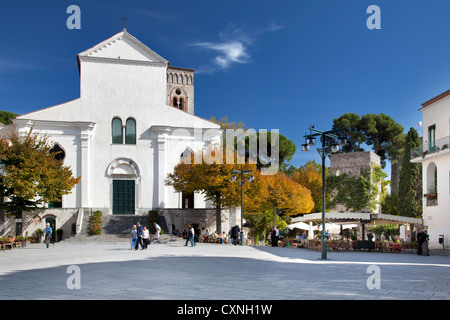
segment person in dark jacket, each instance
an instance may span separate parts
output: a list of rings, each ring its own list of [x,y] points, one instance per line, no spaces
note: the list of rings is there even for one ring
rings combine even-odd
[[[136,227],[137,235],[137,239],[135,247],[135,250],[138,250],[139,246],[140,245],[143,250],[142,236],[143,234],[143,228],[140,224],[140,222],[137,222]]]
[[[238,239],[239,234],[240,230],[239,226],[235,225],[232,229],[231,232],[231,236],[233,240],[233,244],[236,245],[237,245]]]

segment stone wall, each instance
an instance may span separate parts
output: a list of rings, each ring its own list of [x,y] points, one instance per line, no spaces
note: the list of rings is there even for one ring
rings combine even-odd
[[[28,233],[30,237],[38,228],[45,229],[46,219],[49,217],[55,218],[56,229],[63,229],[63,239],[70,237],[73,229],[73,224],[77,223],[78,209],[50,208],[48,209],[42,209],[31,212],[26,212],[22,214],[22,219],[19,220],[13,217],[7,216],[6,215],[0,216],[2,219],[2,228],[0,228],[0,236],[8,236],[6,235],[16,236],[16,227],[19,221],[22,225],[22,231],[20,235],[24,236]]]
[[[380,156],[371,151],[366,152],[356,152],[341,154],[330,154],[330,175],[338,176],[346,173],[349,177],[359,178],[364,171],[371,170],[372,166],[381,166]],[[344,204],[337,204],[333,209],[334,211],[343,212],[348,211]],[[363,208],[362,212],[363,211],[372,211],[368,208]],[[381,192],[379,192],[378,201],[379,202]],[[381,191],[381,183],[378,190]],[[377,211],[379,210],[379,206],[377,206]]]

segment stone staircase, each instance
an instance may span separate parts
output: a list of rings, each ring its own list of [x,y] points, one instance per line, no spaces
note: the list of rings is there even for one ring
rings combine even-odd
[[[125,215],[108,215],[102,217],[102,235],[88,235],[89,227],[89,216],[84,216],[83,219],[80,231],[77,235],[63,240],[62,243],[98,242],[130,242],[130,233],[133,225],[137,225],[138,220],[142,226],[146,226],[148,229],[148,220],[147,216]],[[160,217],[159,224],[166,234],[161,235],[160,238],[161,242],[179,241],[179,238],[170,234],[167,234],[167,226],[164,217]],[[155,235],[150,235],[152,239]]]

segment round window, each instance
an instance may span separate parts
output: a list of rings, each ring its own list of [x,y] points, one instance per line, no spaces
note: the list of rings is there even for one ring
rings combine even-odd
[[[177,88],[175,92],[177,95],[181,95],[181,91],[178,87],[178,90]]]

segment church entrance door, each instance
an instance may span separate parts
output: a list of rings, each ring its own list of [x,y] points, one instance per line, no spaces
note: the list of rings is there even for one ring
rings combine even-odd
[[[113,214],[135,214],[135,180],[113,180]]]

